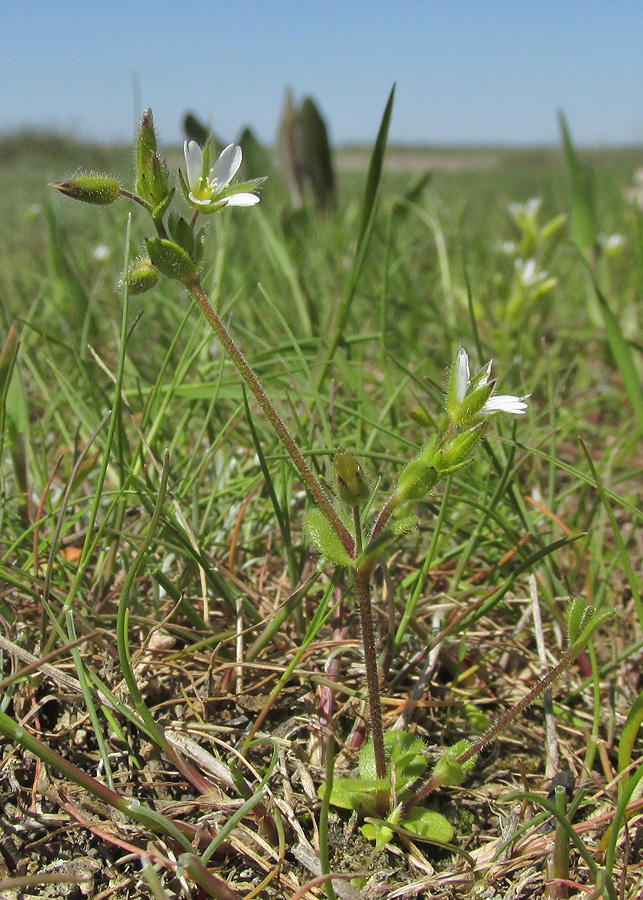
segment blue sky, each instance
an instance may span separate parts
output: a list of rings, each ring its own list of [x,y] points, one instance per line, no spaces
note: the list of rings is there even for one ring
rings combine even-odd
[[[225,139],[234,139],[244,124],[251,124],[264,142],[274,140],[285,88],[291,86],[296,97],[312,94],[327,117],[334,142],[373,141],[390,88],[398,82],[390,137],[392,141],[439,143],[557,143],[556,109],[564,108],[576,143],[643,143],[643,3],[639,0],[423,0],[357,0],[270,0],[240,3],[194,0],[116,0],[112,2],[82,0],[5,0],[0,30],[0,133],[34,125],[74,132],[84,138],[130,141],[139,112],[150,105],[162,137],[170,143],[181,139],[181,117],[188,108],[196,112]]]

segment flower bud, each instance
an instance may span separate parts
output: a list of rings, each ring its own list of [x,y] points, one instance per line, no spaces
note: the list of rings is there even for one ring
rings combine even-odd
[[[425,410],[425,409],[418,405],[415,405],[409,409],[409,415],[415,422],[424,427],[428,428],[432,426],[433,422]]]
[[[143,117],[138,139],[136,160],[137,164],[137,171],[136,190],[140,197],[150,203],[153,208],[158,207],[167,197],[170,192],[169,187],[169,177],[166,163],[157,153],[157,139],[151,110],[147,110]]]
[[[369,494],[369,488],[362,468],[349,451],[343,447],[338,447],[334,455],[334,469],[336,482],[341,500],[349,506],[354,507],[367,499]]]
[[[121,193],[121,186],[118,180],[112,176],[92,174],[82,174],[73,177],[66,181],[54,184],[64,195],[85,202],[97,205],[108,205],[117,200]]]
[[[154,266],[148,258],[141,258],[132,264],[124,279],[131,295],[137,295],[142,294],[152,289],[158,282],[160,275],[159,269]]]
[[[470,454],[483,435],[488,423],[484,421],[473,427],[457,435],[442,454],[438,468],[444,473],[462,465],[467,459]]]
[[[166,239],[153,238],[146,241],[146,245],[151,262],[167,277],[181,281],[192,278],[197,274],[196,266],[191,257],[178,245]]]
[[[435,465],[435,461],[437,446],[437,436],[434,436],[424,451],[407,465],[400,475],[395,493],[397,504],[421,499],[429,493],[438,481],[439,473]]]

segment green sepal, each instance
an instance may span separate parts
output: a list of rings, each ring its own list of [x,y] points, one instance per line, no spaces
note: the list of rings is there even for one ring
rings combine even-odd
[[[143,258],[134,262],[130,267],[124,279],[127,283],[130,294],[135,295],[140,295],[154,288],[158,282],[160,276],[160,272],[151,262],[149,258]]]
[[[439,471],[441,476],[449,475],[469,465],[472,460],[465,460],[458,464],[444,468],[440,465]]]
[[[174,196],[176,189],[172,188],[162,200],[152,209],[152,215],[155,220],[161,220],[165,214]]]
[[[429,428],[433,426],[433,422],[432,420],[424,408],[418,405],[415,405],[409,409],[409,414],[414,421],[424,427]]]
[[[197,267],[188,253],[174,242],[160,238],[146,239],[146,246],[151,262],[167,277],[181,281],[194,277],[197,273]]]
[[[567,215],[563,213],[556,216],[545,224],[540,231],[539,236],[540,241],[544,242],[550,238],[564,225],[567,220]]]
[[[121,186],[117,178],[108,175],[88,174],[79,174],[63,182],[59,182],[54,185],[64,195],[83,202],[102,206],[111,204],[118,199],[121,193]]]
[[[439,474],[434,464],[434,459],[438,446],[438,436],[434,435],[425,449],[403,469],[398,479],[398,483],[395,494],[400,503],[421,499],[432,490],[439,478]]]
[[[194,251],[194,231],[193,226],[177,213],[173,212],[168,219],[168,227],[171,235],[175,242],[192,258]]]
[[[582,647],[587,643],[593,634],[607,619],[611,618],[613,614],[611,610],[605,610],[597,611],[592,607],[588,607],[588,611],[581,623],[581,632],[574,643]]]
[[[487,426],[487,422],[485,421],[459,434],[455,437],[441,454],[438,466],[440,472],[444,474],[454,471],[467,462],[470,454],[482,437]]]
[[[337,565],[349,567],[353,567],[355,562],[350,556],[336,531],[321,509],[314,507],[308,507],[304,517],[304,528],[309,538],[322,555]]]
[[[476,388],[470,389],[465,398],[461,401],[457,415],[452,416],[452,420],[455,424],[467,427],[477,423],[482,410],[485,404],[495,389],[496,382],[493,380]],[[474,379],[469,383],[473,385]]]

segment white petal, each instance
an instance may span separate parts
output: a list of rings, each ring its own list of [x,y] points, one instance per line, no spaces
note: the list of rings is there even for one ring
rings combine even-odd
[[[197,142],[193,141],[184,141],[184,152],[186,163],[186,175],[189,188],[193,190],[198,187],[199,181],[203,173],[203,153]]]
[[[241,164],[242,158],[242,151],[240,147],[230,143],[221,153],[218,158],[212,171],[213,179],[219,188],[226,186],[232,179],[237,172]]]
[[[256,195],[251,193],[241,193],[237,194],[233,194],[227,198],[227,206],[252,206],[259,202],[260,198]]]
[[[465,396],[470,378],[470,371],[468,354],[461,346],[457,353],[455,363],[455,398],[458,403],[463,401]]]
[[[196,205],[209,206],[212,201],[210,197],[204,199],[200,199],[194,196],[194,194],[190,191],[188,195],[189,199],[192,203]]]
[[[527,200],[525,204],[525,209],[529,218],[535,218],[541,206],[542,202],[542,198],[538,197],[534,197]]]
[[[489,398],[481,410],[482,414],[489,414],[497,412],[510,413],[510,414],[519,415],[525,414],[528,404],[524,401],[528,398],[511,395],[496,395]]]
[[[535,280],[536,274],[536,261],[533,257],[527,260],[522,273],[522,278],[523,282],[527,284],[531,284]]]
[[[479,380],[478,387],[487,386],[491,373],[493,364],[493,359],[491,359],[486,365],[479,373]]]

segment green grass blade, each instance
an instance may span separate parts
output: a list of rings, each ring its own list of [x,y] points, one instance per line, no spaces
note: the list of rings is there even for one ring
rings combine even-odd
[[[598,285],[596,279],[592,277],[594,287],[605,326],[606,335],[613,358],[620,373],[629,399],[640,428],[643,429],[643,392],[630,345],[624,335],[618,319],[611,309],[605,296]]]
[[[571,180],[572,198],[570,218],[570,227],[573,241],[585,254],[596,247],[598,235],[598,227],[595,203],[595,194],[593,173],[585,163],[579,157],[571,137],[564,113],[559,110],[559,121],[567,164]]]
[[[357,285],[364,261],[375,214],[379,186],[381,179],[395,92],[395,85],[393,85],[384,112],[371,157],[367,176],[355,253],[351,272],[336,317],[333,336],[324,360],[318,382],[318,390],[325,378],[338,346],[343,338],[355,295]]]

